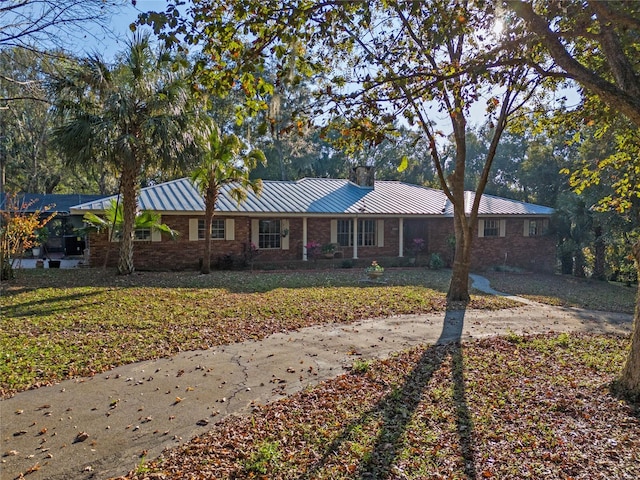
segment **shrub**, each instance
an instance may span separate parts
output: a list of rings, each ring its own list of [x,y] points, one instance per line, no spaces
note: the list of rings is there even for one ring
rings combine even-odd
[[[436,270],[442,269],[445,265],[445,264],[441,256],[437,253],[432,253],[429,258],[429,262],[428,265],[429,269]]]

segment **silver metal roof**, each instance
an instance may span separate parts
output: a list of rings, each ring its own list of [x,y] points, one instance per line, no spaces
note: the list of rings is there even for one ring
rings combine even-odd
[[[550,216],[554,213],[554,209],[549,207],[533,204],[491,195],[483,194],[480,201],[478,215],[483,216],[524,215],[530,216],[533,215]],[[477,193],[471,191],[465,191],[465,208],[468,215],[470,213]],[[453,216],[453,204],[447,199],[445,210],[442,213],[446,216]]]
[[[296,181],[264,181],[262,193],[257,195],[250,191],[246,201],[238,205],[228,193],[232,186],[224,186],[216,206],[216,211],[222,213],[249,214],[330,215],[386,215],[453,216],[452,206],[442,191],[395,181],[376,181],[374,188],[361,187],[345,179],[307,178]],[[138,200],[139,209],[161,212],[204,212],[204,203],[201,195],[190,179],[184,178],[141,189]],[[482,196],[479,215],[551,215],[554,209],[487,195]],[[73,206],[72,213],[104,210],[115,196]],[[467,192],[466,205],[470,210],[475,192]]]

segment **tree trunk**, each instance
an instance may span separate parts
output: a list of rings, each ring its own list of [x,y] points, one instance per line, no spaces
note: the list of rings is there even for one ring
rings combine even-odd
[[[586,263],[585,257],[583,252],[581,248],[577,248],[574,254],[573,276],[577,277],[582,278],[586,277],[585,263]]]
[[[203,262],[201,268],[201,274],[210,274],[211,254],[212,247],[211,232],[212,220],[213,220],[215,208],[215,203],[217,199],[217,189],[214,178],[209,180],[209,185],[205,193],[205,236]]]
[[[134,162],[125,162],[122,173],[123,213],[123,219],[122,236],[120,243],[118,266],[118,273],[124,275],[130,274],[134,272],[133,252],[136,208],[137,208],[136,184],[137,174],[137,169]]]
[[[605,264],[606,262],[605,247],[605,240],[604,242],[602,227],[598,225],[594,229],[595,240],[594,243],[594,257],[595,255],[593,278],[601,281],[606,280]]]
[[[213,212],[209,212],[209,209],[207,205],[205,216],[205,224],[204,233],[205,237],[204,242],[204,248],[203,259],[201,267],[201,274],[210,274],[211,254],[211,231]]]
[[[459,301],[468,302],[470,298],[468,285],[471,259],[471,242],[472,244],[471,226],[464,227],[457,214],[455,220],[456,243],[453,266],[452,275],[447,298],[448,302]]]
[[[637,94],[637,82],[633,76],[633,71],[624,77],[632,76],[634,80],[631,87],[628,83],[617,85],[608,81],[603,77],[578,62],[569,52],[562,43],[559,35],[550,29],[545,19],[535,13],[532,2],[519,1],[510,4],[516,13],[527,22],[529,30],[544,40],[545,46],[559,67],[565,71],[568,77],[573,79],[601,98],[603,102],[617,109],[634,123],[640,126],[640,99]],[[606,47],[604,53],[615,75],[617,62],[610,50]],[[595,2],[590,2],[591,5],[599,5]],[[616,79],[621,80],[620,76],[616,74]],[[626,68],[626,64],[617,66]]]
[[[573,271],[573,253],[572,249],[566,240],[562,240],[558,246],[559,258],[561,266],[561,273],[564,275],[571,275]]]
[[[631,341],[631,346],[620,379],[620,385],[627,395],[640,399],[640,281],[638,283],[638,291],[636,295],[636,302],[634,320],[634,326]],[[638,271],[638,278],[640,279],[640,239],[633,248],[636,263],[636,267]]]

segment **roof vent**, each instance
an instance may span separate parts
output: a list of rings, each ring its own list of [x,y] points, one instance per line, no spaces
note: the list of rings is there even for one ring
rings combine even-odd
[[[350,172],[349,180],[354,183],[361,187],[374,188],[375,176],[375,171],[373,166],[358,166],[351,169]]]

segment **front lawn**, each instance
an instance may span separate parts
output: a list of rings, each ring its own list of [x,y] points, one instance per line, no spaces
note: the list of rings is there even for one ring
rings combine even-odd
[[[596,310],[626,313],[634,314],[637,286],[628,287],[621,284],[576,277],[567,275],[522,274],[501,272],[486,272],[482,274],[490,281],[492,287],[496,290],[520,296],[551,305],[574,307]]]
[[[217,345],[262,338],[272,333],[327,323],[346,323],[373,317],[442,311],[445,307],[445,295],[450,275],[450,271],[430,271],[417,269],[388,269],[385,273],[386,284],[362,282],[362,269],[344,270],[272,272],[215,272],[206,276],[191,272],[138,273],[124,278],[100,269],[50,270],[22,270],[17,272],[17,280],[5,284],[0,301],[0,348],[3,358],[0,364],[0,394],[5,397],[22,390],[76,376],[88,376],[122,364],[174,354],[181,350],[205,349]],[[469,308],[501,308],[514,305],[507,300],[488,296],[474,296]]]

